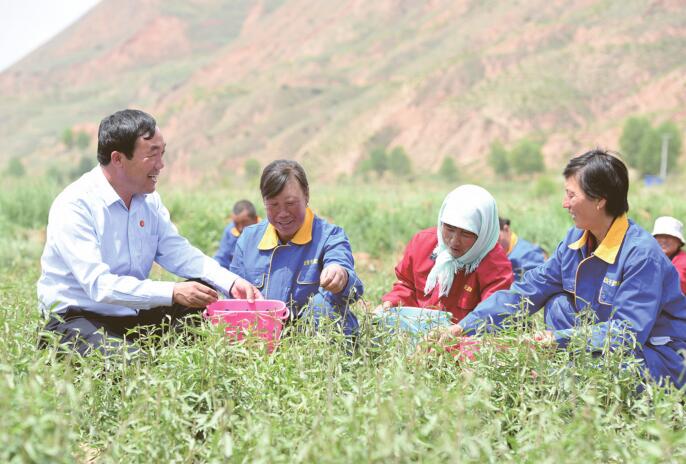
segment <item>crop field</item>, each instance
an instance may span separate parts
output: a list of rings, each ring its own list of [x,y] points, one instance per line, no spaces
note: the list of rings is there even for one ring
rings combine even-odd
[[[270,356],[256,340],[231,345],[218,328],[205,324],[155,340],[143,339],[141,356],[87,357],[58,356],[55,349],[37,350],[38,331],[44,324],[38,312],[35,291],[49,205],[62,187],[42,178],[30,181],[10,179],[0,187],[0,449],[0,462],[248,462],[252,463],[333,462],[684,462],[686,458],[686,415],[682,393],[663,389],[639,377],[637,364],[624,352],[610,352],[595,358],[573,342],[567,351],[531,349],[521,336],[542,326],[539,314],[486,342],[472,362],[457,362],[448,354],[415,354],[405,339],[384,333],[364,311],[375,306],[394,280],[393,268],[407,240],[419,229],[434,225],[442,198],[454,185],[429,181],[371,183],[344,179],[336,185],[312,183],[310,206],[318,213],[345,228],[355,253],[357,270],[365,285],[365,300],[354,307],[363,329],[353,350],[331,329],[314,335],[306,324],[288,328],[277,350]],[[533,180],[485,183],[517,233],[552,252],[572,222],[561,206],[563,187],[559,174]],[[214,254],[232,202],[247,196],[263,212],[257,187],[243,183],[232,187],[185,191],[163,184],[160,193],[181,233],[205,253]],[[680,181],[648,189],[635,180],[630,191],[630,216],[649,230],[656,215],[670,214],[686,220],[686,183]],[[152,278],[173,279],[165,271],[154,267]]]

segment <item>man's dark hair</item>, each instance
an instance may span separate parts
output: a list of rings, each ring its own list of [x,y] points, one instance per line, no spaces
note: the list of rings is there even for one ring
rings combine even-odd
[[[118,151],[124,154],[128,160],[132,158],[136,140],[141,136],[147,140],[154,136],[156,127],[156,121],[152,116],[140,110],[126,109],[117,112],[104,118],[100,124],[98,134],[98,150],[97,159],[101,165],[108,165],[111,160],[111,155],[113,151]]]
[[[240,215],[243,211],[247,211],[248,215],[255,220],[257,218],[257,214],[254,204],[248,200],[244,199],[236,202],[233,207],[233,211],[232,211],[234,215]]]
[[[275,160],[265,167],[262,173],[260,181],[260,186],[261,194],[264,199],[272,198],[276,196],[280,193],[291,176],[297,180],[306,197],[309,198],[309,186],[305,172],[301,165],[295,161],[291,160]]]
[[[606,210],[612,217],[617,217],[629,210],[628,197],[629,180],[626,166],[618,157],[604,150],[594,149],[570,160],[563,172],[565,178],[576,176],[578,182],[585,195],[592,199],[599,199],[604,198],[606,202]]]
[[[510,220],[507,218],[499,217],[499,226],[500,230],[503,230],[505,226],[510,226]]]

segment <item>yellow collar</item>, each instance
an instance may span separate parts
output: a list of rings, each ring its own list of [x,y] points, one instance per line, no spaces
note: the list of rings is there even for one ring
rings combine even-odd
[[[513,232],[512,232],[509,246],[508,250],[506,252],[507,255],[509,255],[515,247],[517,243],[518,239],[518,236]]]
[[[625,236],[629,226],[628,219],[625,213],[614,220],[606,236],[596,249],[593,254],[609,264],[614,264],[617,254]],[[579,240],[567,246],[571,249],[577,250],[583,247],[587,242],[589,231],[585,230],[583,234]]]
[[[231,229],[231,234],[235,237],[239,237],[241,234],[235,226]],[[259,223],[261,220],[261,219],[258,215],[257,218],[257,222],[255,223]]]
[[[292,244],[303,245],[309,243],[312,239],[312,232],[314,217],[314,215],[310,208],[307,208],[304,222],[290,241]],[[279,245],[279,239],[276,230],[272,224],[268,224],[264,234],[258,246],[258,249],[263,250],[267,250],[272,249]]]

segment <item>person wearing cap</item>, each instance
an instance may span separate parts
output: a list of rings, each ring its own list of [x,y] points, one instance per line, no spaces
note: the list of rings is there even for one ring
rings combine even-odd
[[[490,193],[481,187],[474,185],[463,185],[449,193],[443,202],[438,214],[437,226],[420,231],[409,241],[402,258],[395,269],[397,279],[391,290],[382,297],[382,303],[374,310],[378,315],[387,308],[403,306],[438,309],[450,312],[454,323],[460,321],[483,300],[498,290],[508,289],[513,282],[512,266],[498,240],[499,226],[496,202]]]
[[[515,281],[521,281],[525,272],[536,267],[544,262],[546,258],[545,253],[541,247],[519,237],[510,227],[511,223],[508,218],[499,217],[499,221],[500,229],[498,241],[506,252],[508,258],[512,264]]]
[[[522,281],[514,284],[510,290],[495,292],[478,306],[461,321],[445,330],[441,342],[453,344],[452,338],[497,330],[513,315],[532,314],[545,306],[546,331],[534,335],[533,339],[544,346],[565,349],[573,338],[584,343],[586,350],[600,355],[607,345],[613,349],[624,347],[640,361],[644,375],[662,384],[672,383],[680,389],[686,382],[686,371],[682,353],[686,352],[686,297],[679,288],[679,276],[652,236],[627,216],[629,179],[627,168],[620,159],[603,150],[592,150],[569,161],[563,173],[565,180],[565,194],[562,206],[569,211],[574,224],[551,257],[542,265],[526,273]],[[589,312],[594,317],[591,326],[579,314]]]
[[[686,295],[686,253],[682,249],[684,244],[683,229],[683,223],[675,218],[668,216],[657,217],[655,222],[652,234],[657,241],[665,255],[669,258],[679,274],[681,291]]]
[[[355,272],[351,246],[343,229],[315,215],[309,207],[309,186],[305,172],[300,164],[291,160],[276,160],[265,167],[261,175],[260,188],[268,220],[245,228],[237,242],[230,270],[252,283],[266,298],[284,301],[289,307],[292,319],[311,318],[318,329],[320,320],[328,318],[335,322],[346,336],[354,337],[358,332],[358,321],[350,307],[364,292],[363,286]]]
[[[221,241],[217,252],[213,258],[223,267],[229,269],[233,256],[236,243],[244,228],[260,221],[253,203],[248,200],[240,200],[234,204],[231,217],[231,222],[225,227]]]

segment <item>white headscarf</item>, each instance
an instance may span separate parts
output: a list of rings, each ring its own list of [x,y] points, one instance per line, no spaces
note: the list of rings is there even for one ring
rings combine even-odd
[[[440,286],[440,296],[445,296],[449,293],[455,274],[462,269],[468,274],[474,271],[482,260],[495,246],[498,240],[499,232],[498,212],[495,200],[489,192],[483,188],[475,185],[463,185],[449,193],[444,200],[438,215],[438,227],[437,231],[438,243],[433,253],[436,257],[434,265],[428,276],[424,291],[428,295],[439,282]],[[474,244],[465,254],[458,258],[454,258],[445,244],[442,235],[442,227],[443,223],[475,233],[478,237]]]

